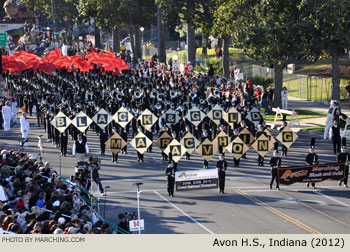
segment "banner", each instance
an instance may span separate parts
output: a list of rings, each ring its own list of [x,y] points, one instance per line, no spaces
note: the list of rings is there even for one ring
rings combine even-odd
[[[234,128],[234,124],[237,123],[237,124],[241,122],[241,115],[233,106],[228,112],[224,114],[224,120],[232,127],[230,128]]]
[[[92,121],[85,113],[81,111],[72,121],[72,123],[80,132],[84,133],[85,131],[89,126],[92,122]]]
[[[156,142],[156,144],[163,152],[166,149],[170,142],[171,137],[168,133],[168,131],[167,133],[166,131],[162,133],[159,137]]]
[[[279,140],[282,144],[288,148],[295,142],[298,137],[298,135],[287,126],[280,132],[281,133],[277,136],[277,140]]]
[[[174,162],[178,162],[181,158],[186,152],[186,151],[185,147],[180,144],[176,139],[173,139],[171,142],[164,151],[165,154],[168,155],[170,154],[168,153],[172,153],[172,159]]]
[[[231,153],[232,153],[234,158],[237,159],[241,158],[242,154],[243,155],[248,151],[249,147],[238,137],[237,137],[227,146],[227,150]]]
[[[147,130],[149,130],[151,129],[153,125],[158,119],[152,112],[147,109],[137,118],[141,121],[141,125]]]
[[[121,107],[113,116],[113,120],[118,123],[121,127],[125,128],[125,127],[133,118],[132,112],[131,114],[125,107]]]
[[[105,145],[110,148],[113,154],[118,154],[125,146],[127,144],[121,136],[117,133],[116,133],[104,143],[106,144]]]
[[[252,146],[260,156],[264,157],[273,147],[272,141],[269,141],[267,137],[263,134],[252,144]]]
[[[64,132],[69,125],[71,124],[71,120],[62,112],[61,111],[52,119],[51,123],[59,132],[64,133]]]
[[[197,170],[185,171],[175,172],[176,191],[185,191],[196,190],[211,189],[218,188],[218,173],[216,169],[207,169],[205,170]]]
[[[216,142],[212,142],[208,139],[206,139],[203,143],[198,146],[197,151],[205,160],[209,162],[214,155],[216,154],[217,150],[217,146]]]
[[[214,122],[218,125],[220,124],[222,118],[223,119],[226,115],[224,114],[226,114],[222,107],[217,104],[216,104],[208,114],[207,116]]]
[[[138,133],[132,140],[130,143],[132,147],[136,149],[139,153],[143,154],[152,143],[152,141],[146,136],[142,133]]]
[[[254,107],[253,109],[249,111],[247,117],[245,117],[256,125],[256,126],[259,125],[260,119],[261,118],[265,119],[265,116],[261,111]]]
[[[106,111],[102,108],[96,113],[92,119],[102,130],[112,121],[112,116]]]
[[[230,142],[230,138],[228,136],[225,132],[221,131],[216,137],[214,140],[214,143],[215,141],[219,149],[219,146],[222,146],[223,148],[223,154],[226,150],[227,145],[228,146]]]
[[[180,119],[180,117],[174,110],[170,109],[166,111],[160,118],[160,120],[164,119],[165,124],[169,127],[171,127],[171,125],[178,123]]]
[[[278,175],[279,183],[285,185],[290,185],[297,182],[307,183],[312,182],[321,182],[328,179],[336,180],[340,180],[345,178],[345,170],[346,166],[345,163],[329,163],[325,164],[321,164],[304,166],[297,167],[278,168]]]
[[[197,147],[200,143],[190,132],[187,132],[184,137],[180,141],[182,145],[186,148],[186,152],[189,154],[193,154],[192,153]]]
[[[206,115],[199,109],[195,107],[193,107],[186,115],[186,119],[188,119],[196,128],[199,125]]]

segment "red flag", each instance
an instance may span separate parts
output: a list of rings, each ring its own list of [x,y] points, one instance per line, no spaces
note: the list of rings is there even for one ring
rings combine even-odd
[[[62,57],[62,53],[61,53],[59,48],[58,48],[54,50],[51,50],[50,53],[49,51],[45,57],[45,59],[47,59],[49,63],[52,63],[56,61],[60,58]]]

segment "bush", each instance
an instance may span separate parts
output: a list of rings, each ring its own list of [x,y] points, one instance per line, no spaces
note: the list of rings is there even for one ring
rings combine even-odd
[[[267,89],[272,86],[273,82],[274,84],[273,78],[269,77],[255,76],[257,77],[250,78],[253,84],[255,85],[259,85],[263,87],[265,89]]]
[[[213,66],[214,71],[214,75],[218,76],[222,76],[223,74],[223,70],[221,58],[215,57],[213,58],[211,58],[206,61],[205,62],[207,70],[207,72],[210,68],[211,63]]]

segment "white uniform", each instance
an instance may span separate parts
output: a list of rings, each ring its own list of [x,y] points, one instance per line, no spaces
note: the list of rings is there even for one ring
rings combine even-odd
[[[29,132],[30,128],[28,120],[24,117],[22,116],[20,120],[21,129],[22,137],[22,138],[27,139],[28,137]]]
[[[328,139],[327,138],[329,132],[329,129],[332,127],[334,118],[334,112],[337,107],[333,105],[333,104],[332,102],[329,110],[327,114],[326,126],[324,132],[324,139]]]
[[[281,90],[281,96],[282,108],[283,110],[287,110],[288,108],[288,92],[287,90],[283,90],[282,92]]]
[[[10,106],[7,105],[2,108],[2,112],[4,121],[4,129],[5,131],[9,131],[10,130],[10,126],[12,115],[12,110]]]
[[[17,103],[18,102],[14,101],[12,103],[12,121],[16,123],[17,119]]]

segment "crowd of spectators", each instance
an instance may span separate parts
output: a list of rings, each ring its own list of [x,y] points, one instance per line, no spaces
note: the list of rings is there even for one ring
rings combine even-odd
[[[68,183],[59,177],[56,171],[47,162],[43,162],[35,157],[27,154],[13,151],[0,150],[0,233],[31,234],[109,234],[113,232],[112,228],[106,223],[99,219],[96,213],[89,208],[80,197],[81,191],[75,187],[73,183]]]

